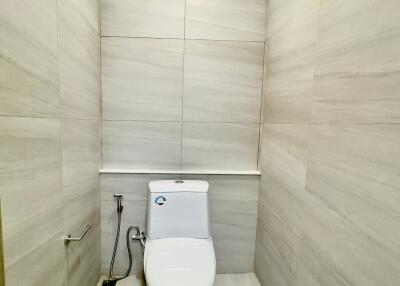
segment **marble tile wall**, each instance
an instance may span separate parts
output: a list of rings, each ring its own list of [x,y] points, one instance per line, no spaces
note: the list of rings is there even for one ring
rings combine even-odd
[[[102,52],[103,168],[176,169],[182,168],[209,169],[257,169],[257,165],[265,35],[266,0],[226,1],[194,1],[172,0],[167,5],[162,1],[125,0],[117,1],[102,0]]]
[[[158,0],[130,0],[116,1],[102,0],[102,8],[102,142],[103,168],[145,169],[256,170],[258,166],[258,153],[264,61],[266,0],[226,1],[191,1],[175,0],[166,2]],[[215,241],[219,273],[253,272],[254,266],[258,177],[220,176],[194,176],[211,182],[212,229]],[[145,225],[147,204],[147,183],[153,179],[176,179],[177,175],[165,176],[153,175],[101,175],[102,272],[107,273],[111,258],[116,222],[115,203],[111,194],[118,192],[125,194],[126,211],[123,218],[122,234],[129,225]],[[126,248],[121,242],[115,269],[118,273],[124,272],[127,264]],[[134,267],[136,273],[142,270],[142,260],[137,256]],[[133,249],[140,254],[141,250],[137,244]]]
[[[210,184],[211,226],[216,252],[218,273],[245,273],[253,271],[257,214],[258,190],[258,176],[197,176],[184,176],[183,179],[207,180]],[[102,269],[102,273],[108,273],[115,237],[117,217],[116,210],[116,203],[113,197],[113,193],[122,193],[124,197],[124,208],[121,231],[124,237],[128,226],[135,225],[141,226],[145,230],[146,226],[148,184],[150,180],[178,179],[178,175],[137,175],[115,174],[103,174],[101,178],[101,209]],[[125,273],[128,263],[128,257],[124,239],[121,239],[115,265],[115,273]],[[134,252],[134,262],[133,273],[140,274],[143,269],[143,251],[138,242],[132,248]]]
[[[261,172],[255,270],[262,285],[396,285],[400,279],[399,248],[399,177],[400,137],[398,72],[400,65],[400,18],[395,15],[400,6],[399,1],[337,1],[321,0],[279,1],[271,0],[268,7],[266,65],[264,93],[262,153],[260,158]]]
[[[2,216],[6,284],[12,286],[95,285],[100,273],[100,225],[98,181],[98,170],[100,163],[100,72],[99,1],[66,0],[12,1],[4,0],[0,8],[0,34],[0,136],[0,193],[2,200]],[[91,224],[93,228],[84,242],[65,248],[63,238],[66,233],[78,234],[87,224]]]

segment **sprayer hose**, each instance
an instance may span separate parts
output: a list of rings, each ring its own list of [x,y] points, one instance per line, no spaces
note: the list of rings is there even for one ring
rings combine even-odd
[[[118,211],[118,221],[117,232],[114,246],[113,253],[110,266],[109,273],[109,279],[111,279],[113,275],[113,273],[114,263],[118,246],[119,238],[120,234],[121,220],[121,212]]]
[[[130,234],[131,230],[137,228],[132,226],[130,227],[129,227],[126,233],[126,243],[129,259],[129,265],[125,275],[118,280],[120,280],[125,278],[129,276],[130,273],[132,268],[133,260],[132,254],[130,246]]]
[[[114,280],[121,280],[129,276],[130,273],[132,268],[133,260],[132,254],[130,246],[130,233],[133,229],[137,229],[137,227],[136,227],[130,226],[132,227],[129,227],[126,233],[126,243],[129,259],[129,265],[125,275]],[[118,212],[118,222],[116,238],[112,257],[110,267],[109,275],[109,279],[112,279],[113,275],[113,271],[115,259],[117,251],[120,232],[121,222],[121,212]]]

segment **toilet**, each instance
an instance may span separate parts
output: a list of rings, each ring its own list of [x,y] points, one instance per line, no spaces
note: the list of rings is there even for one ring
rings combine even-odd
[[[216,261],[212,238],[210,234],[208,192],[209,186],[208,182],[192,180],[178,181],[162,180],[149,182],[149,194],[147,220],[147,238],[144,256],[144,272],[147,286],[210,286],[214,285],[216,269]]]

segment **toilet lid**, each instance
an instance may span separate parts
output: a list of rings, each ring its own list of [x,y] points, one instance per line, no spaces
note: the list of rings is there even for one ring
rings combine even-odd
[[[210,286],[214,285],[216,263],[212,239],[170,238],[168,239],[160,239],[147,241],[146,245],[145,264],[145,269],[146,281],[148,286]]]

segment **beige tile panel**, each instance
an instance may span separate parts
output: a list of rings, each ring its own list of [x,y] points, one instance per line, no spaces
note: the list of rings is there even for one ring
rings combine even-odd
[[[58,90],[58,59],[57,36],[57,15],[56,0],[23,1],[19,0],[5,0],[1,2],[0,13],[0,32],[1,36],[0,41],[0,115],[59,117],[60,109],[60,102]]]
[[[100,274],[100,246],[101,242],[100,233],[100,200],[98,177],[87,181],[80,181],[77,184],[64,189],[63,202],[64,234],[70,234],[74,236],[79,236],[88,224],[92,227],[83,240],[78,243],[71,243],[65,250],[65,256],[67,280],[67,285],[82,286],[91,286],[95,284]]]
[[[80,182],[92,179],[97,179],[101,161],[100,155],[101,149],[100,142],[101,138],[100,133],[100,123],[96,120],[84,120],[62,119],[62,133],[63,175],[63,184],[64,188],[75,187],[79,187]]]
[[[210,201],[211,224],[211,228],[217,260],[217,273],[240,273],[253,271],[254,267],[254,259],[256,235],[257,217],[257,202],[244,202],[230,201],[228,197],[223,201]]]
[[[287,229],[282,227],[282,222],[271,211],[267,212],[259,209],[259,215],[265,215],[269,225],[267,228],[259,222],[257,230],[256,256],[255,261],[255,271],[258,278],[262,285],[286,285],[296,285],[297,253],[297,249],[293,249],[290,245],[287,244],[287,236],[292,234]]]
[[[80,4],[69,0],[62,0],[58,2],[59,20],[59,39],[60,61],[60,91],[62,103],[62,116],[65,118],[90,119],[96,119],[100,117],[100,47],[99,32],[92,25],[87,17],[83,8]],[[79,0],[75,2],[88,2]]]
[[[91,286],[95,284],[100,274],[100,224],[99,203],[94,204],[90,203],[98,194],[99,196],[97,188],[94,193],[89,193],[85,196],[80,196],[80,208],[78,210],[79,202],[67,202],[76,206],[75,210],[82,219],[81,210],[86,208],[82,207],[82,202],[96,206],[96,210],[93,209],[93,215],[87,220],[84,221],[92,226],[92,227],[83,240],[78,243],[71,243],[66,250],[65,256],[66,262],[67,279],[68,285],[80,285]],[[80,235],[86,225],[83,225],[80,229],[78,228],[71,234],[75,235]],[[75,208],[69,208],[72,210]]]
[[[186,3],[186,38],[193,39],[231,40],[250,41],[264,41],[265,33],[266,5],[268,1],[262,0],[197,0],[188,0]]]
[[[255,270],[261,282],[267,285],[297,285],[297,274],[298,256],[302,232],[302,225],[306,196],[305,188],[306,184],[308,142],[309,138],[309,125],[297,124],[265,124],[263,130],[263,140],[261,162],[262,174],[260,182],[260,196],[258,208],[258,222]]]
[[[356,285],[391,285],[400,280],[398,258],[400,251],[400,232],[399,209],[400,199],[399,188],[400,182],[398,174],[400,167],[400,126],[396,124],[390,125],[348,125],[312,126],[312,141],[307,186],[310,193],[321,201],[322,206],[317,210],[326,212],[327,219],[332,220],[332,225],[321,230],[322,234],[328,236],[328,232],[339,230],[343,232],[330,238],[325,246],[317,245],[323,247],[348,278],[353,280]],[[339,245],[348,236],[347,243],[333,252],[335,245]],[[311,223],[316,224],[314,218]]]
[[[15,117],[0,117],[0,141],[2,145],[0,152],[0,168],[2,172],[0,176],[0,187],[2,199],[4,248],[5,256],[6,280],[7,285],[35,286],[44,285],[63,285],[64,277],[63,236],[61,161],[60,130],[60,121],[56,119],[39,119]],[[25,242],[29,233],[29,243]],[[41,259],[46,254],[46,260]]]
[[[303,226],[304,234],[302,238],[301,249],[300,254],[301,264],[304,268],[303,273],[299,278],[308,281],[313,281],[315,285],[364,285],[368,286],[377,285],[395,285],[399,282],[400,265],[396,251],[381,244],[375,239],[362,230],[347,217],[336,210],[334,206],[327,203],[318,198],[314,200],[310,200],[306,208],[305,216]],[[311,285],[301,281],[300,285]]]
[[[400,45],[400,23],[397,11],[400,9],[400,2],[395,0],[381,1],[365,1],[361,0],[351,1],[342,0],[338,1],[330,1],[322,0],[321,5],[318,41],[318,57],[317,61],[313,110],[313,122],[372,123],[400,123],[400,100],[398,94],[400,86],[400,76],[399,72],[400,56],[398,52]]]
[[[184,169],[205,169],[228,170],[241,170],[245,169],[253,170],[257,169],[259,126],[258,124],[216,123],[193,123],[185,122],[183,125],[183,138],[182,157]]]
[[[98,227],[100,212],[100,204],[99,183],[97,178],[96,178],[85,181],[80,181],[79,185],[72,186],[64,189],[63,200],[63,212],[65,233],[78,235],[87,225],[91,225],[94,229]]]
[[[222,122],[260,122],[260,114],[264,48],[264,43],[242,42],[208,41],[185,41],[185,70],[184,91],[183,112],[185,121]]]
[[[109,38],[102,38],[102,83],[103,119],[110,120],[136,120],[159,121],[180,121],[182,116],[183,56],[184,44],[183,40],[155,39]]]
[[[289,178],[300,186],[304,187],[306,183],[307,161],[310,130],[310,126],[306,124],[264,124],[262,135],[262,146],[260,159],[261,163],[261,169],[266,176],[270,172],[279,172],[290,176]]]
[[[213,237],[217,261],[217,273],[244,273],[253,271],[254,266],[255,243],[259,178],[256,176],[183,176],[183,179],[205,180],[209,182],[210,186],[210,200],[211,230]]]
[[[319,0],[301,0],[279,1],[273,0],[269,2],[269,11],[267,27],[268,48],[266,51],[266,61],[267,69],[265,73],[264,94],[264,121],[274,123],[304,123],[310,121],[311,108],[311,104],[313,89],[315,52],[315,46],[316,42]]]
[[[184,175],[182,178],[186,180],[204,180],[208,182],[210,187],[210,193],[209,191],[210,201],[223,202],[227,199],[234,202],[254,202],[258,201],[259,177],[257,176],[243,176],[221,175]]]
[[[173,122],[145,122],[123,121],[103,121],[102,132],[102,141],[103,167],[108,168],[114,168],[175,169],[180,168],[181,146],[181,123]]]
[[[31,249],[28,255],[25,256],[6,268],[6,285],[33,286],[51,286],[58,285],[62,286],[66,285],[65,280],[65,264],[63,234],[61,230],[57,228],[53,228],[54,236],[48,240],[43,240],[40,245]],[[40,228],[34,228],[31,230],[26,230],[29,232],[24,232],[24,239],[19,243],[27,243],[26,238],[27,233],[32,234],[32,232],[40,230]],[[62,223],[58,225],[62,228]],[[43,224],[42,220],[39,224]],[[53,217],[57,214],[55,213]]]
[[[183,39],[184,35],[184,24],[185,4],[185,0],[171,0],[167,1],[161,0],[121,0],[117,1],[111,0],[101,0],[101,18],[102,16],[101,26],[102,36],[142,37],[169,38],[179,38]]]
[[[75,6],[79,7],[81,12],[90,24],[98,31],[100,30],[100,1],[98,0],[71,0],[69,1],[76,5]]]

